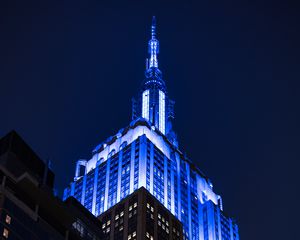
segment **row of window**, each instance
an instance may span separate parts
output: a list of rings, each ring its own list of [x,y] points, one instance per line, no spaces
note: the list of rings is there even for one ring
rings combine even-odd
[[[5,227],[4,227],[2,236],[7,239],[9,236],[9,229]],[[5,223],[8,225],[10,225],[12,220],[11,216],[7,215],[5,217]]]
[[[188,168],[186,161],[180,161],[180,174],[177,170],[177,163],[175,160],[175,155],[171,155],[171,159],[166,158],[160,150],[147,139],[146,162],[146,187],[150,192],[150,172],[153,173],[153,194],[156,198],[177,216],[180,210],[181,221],[183,222],[185,233],[185,237],[189,238],[189,221],[188,214],[190,209],[192,213],[191,239],[195,239],[199,238],[198,208],[199,203],[199,199],[208,200],[207,196],[204,192],[202,196],[198,196],[197,190],[196,175],[195,171],[190,171],[189,178],[187,174]],[[98,215],[104,211],[105,193],[106,184],[108,184],[108,208],[117,203],[117,191],[120,186],[120,200],[130,194],[130,186],[133,186],[133,190],[138,189],[139,173],[139,163],[140,139],[138,138],[134,143],[123,147],[121,152],[114,155],[107,161],[101,164],[97,168],[98,170],[96,208],[95,214]],[[93,180],[94,177],[92,173],[89,173],[91,177],[86,176],[85,200],[84,204],[90,211],[92,207],[94,181]],[[75,184],[75,197],[80,201],[82,197],[82,188],[83,182],[81,178]],[[108,183],[106,178],[107,170],[109,170],[109,174]],[[153,161],[153,172],[151,170],[150,161]],[[119,173],[121,176],[121,183],[118,182]],[[172,187],[174,192],[174,196],[170,195]],[[175,212],[171,207],[171,201],[174,201],[173,205]],[[188,200],[191,199],[190,208],[189,210]],[[133,157],[133,165],[130,164]],[[180,204],[178,201],[180,195]],[[153,156],[150,155],[152,151]],[[166,205],[164,204],[167,199]]]

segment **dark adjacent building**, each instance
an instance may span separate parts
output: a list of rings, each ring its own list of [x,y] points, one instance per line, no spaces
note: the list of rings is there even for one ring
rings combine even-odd
[[[182,223],[153,196],[143,187],[135,191],[131,194],[102,214],[98,217],[102,223],[102,228],[105,234],[104,240],[142,240],[146,239],[153,240],[179,240],[183,239],[182,232]]]
[[[63,202],[53,194],[54,174],[48,167],[46,163],[41,160],[19,136],[16,132],[12,131],[0,140],[0,233],[1,239],[36,240],[60,240],[94,239],[93,240],[102,239],[101,222],[94,216],[72,197]]]

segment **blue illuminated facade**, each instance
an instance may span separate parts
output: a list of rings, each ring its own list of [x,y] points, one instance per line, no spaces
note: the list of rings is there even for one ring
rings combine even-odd
[[[162,73],[158,67],[159,42],[156,36],[156,27],[155,18],[153,18],[151,29],[151,38],[148,43],[149,57],[146,62],[145,77],[139,93],[132,103],[132,120],[129,126],[120,130],[114,135],[104,141],[93,150],[91,159],[77,161],[74,180],[64,191],[64,199],[70,196],[74,196],[90,211],[97,216],[104,212],[140,187],[144,187],[154,196],[183,223],[184,233],[184,239],[199,240],[239,240],[238,228],[235,222],[224,214],[221,196],[215,193],[211,181],[179,149],[177,138],[172,128],[172,122],[174,118],[174,101],[169,99],[165,82],[162,77]]]

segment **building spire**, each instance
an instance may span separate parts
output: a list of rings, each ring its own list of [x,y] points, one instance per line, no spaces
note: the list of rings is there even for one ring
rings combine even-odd
[[[150,56],[148,57],[150,58],[149,63],[149,68],[158,68],[158,60],[157,56],[159,52],[159,42],[156,38],[156,19],[154,15],[152,19],[151,32],[151,38],[148,43],[148,52]]]
[[[155,39],[156,37],[156,18],[154,15],[152,18],[151,34],[152,39]]]

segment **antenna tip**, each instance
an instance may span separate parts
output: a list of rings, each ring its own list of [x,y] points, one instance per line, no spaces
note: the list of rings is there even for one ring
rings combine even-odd
[[[155,38],[156,32],[156,20],[155,16],[152,17],[152,21],[151,32],[152,38]]]
[[[154,15],[152,18],[152,26],[155,26],[156,24],[156,17]]]

